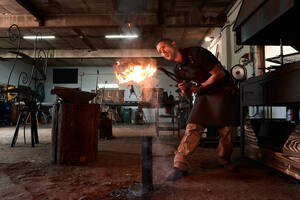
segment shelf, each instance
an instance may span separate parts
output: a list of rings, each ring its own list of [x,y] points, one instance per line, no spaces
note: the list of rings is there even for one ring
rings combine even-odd
[[[295,53],[283,55],[283,64],[287,64],[294,63],[298,61],[300,61],[300,53],[298,52],[296,53]],[[277,64],[281,64],[281,56],[279,55],[277,56],[266,59],[266,61],[272,62]]]

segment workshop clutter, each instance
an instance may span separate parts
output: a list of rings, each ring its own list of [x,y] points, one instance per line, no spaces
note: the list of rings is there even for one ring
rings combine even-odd
[[[130,108],[123,108],[121,109],[122,115],[122,119],[123,123],[131,123],[131,121],[132,109]]]
[[[106,89],[105,91],[104,89],[103,100],[109,100],[115,102],[124,102],[124,96],[125,90],[121,90],[115,89],[116,90],[110,89]]]
[[[135,111],[134,116],[134,120],[135,124],[144,124],[145,122],[144,117],[144,113],[141,107],[137,107],[139,108]]]
[[[9,126],[11,122],[11,106],[9,104],[5,103],[0,103],[0,126]]]
[[[5,94],[6,94],[7,100],[12,100],[15,96],[14,94],[10,93],[1,93],[1,91],[2,91],[6,90],[7,86],[6,84],[2,83],[0,83],[0,122],[0,126],[9,126],[11,123],[11,104],[7,102],[6,103]],[[14,86],[10,86],[7,88],[12,89],[14,88]]]
[[[142,90],[141,101],[145,102],[154,103],[161,102],[163,101],[164,89],[162,88],[142,88]]]
[[[108,117],[108,113],[106,112],[102,112],[100,113],[99,128],[99,138],[105,138],[109,139],[113,137],[112,132],[112,120]]]
[[[91,102],[94,103],[101,104],[101,101],[113,102],[117,103],[122,102],[124,102],[124,98],[125,90],[113,89],[99,89],[101,90],[97,90],[97,95],[95,99]],[[92,93],[95,93],[95,90],[91,90]]]
[[[127,124],[131,123],[138,124],[144,124],[145,122],[144,117],[144,113],[141,107],[139,107],[135,110],[134,110],[131,108],[122,108],[121,111],[122,118],[122,122]]]

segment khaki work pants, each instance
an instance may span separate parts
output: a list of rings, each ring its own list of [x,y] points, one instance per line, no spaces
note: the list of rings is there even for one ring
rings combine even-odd
[[[201,135],[204,131],[205,127],[201,126],[201,125],[189,123],[186,128],[185,134],[182,139],[180,144],[177,149],[175,153],[174,162],[174,167],[178,168],[182,170],[187,170],[189,167],[189,159],[192,154],[195,150],[199,143]],[[220,137],[219,142],[219,144],[217,148],[217,155],[218,153],[220,163],[223,165],[229,164],[232,151],[232,138],[234,135],[235,128],[234,127],[226,126],[227,127],[218,128],[218,132]]]

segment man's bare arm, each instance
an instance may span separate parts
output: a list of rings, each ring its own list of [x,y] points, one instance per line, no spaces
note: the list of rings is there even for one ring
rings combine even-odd
[[[211,75],[206,81],[201,84],[201,87],[206,88],[211,85],[215,83],[224,78],[226,74],[225,74],[224,70],[217,65],[215,65],[209,72]]]
[[[190,92],[196,93],[203,90],[203,91],[205,90],[211,85],[215,83],[224,78],[226,74],[225,74],[224,70],[217,65],[215,65],[209,72],[211,75],[206,81],[202,83],[200,87],[195,85],[192,85],[190,88]]]

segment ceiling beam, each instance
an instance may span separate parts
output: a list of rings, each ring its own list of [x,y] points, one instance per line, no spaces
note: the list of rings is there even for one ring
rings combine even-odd
[[[187,12],[178,12],[174,13],[165,13],[164,16],[164,25],[168,27],[221,27],[225,24],[226,20],[226,16],[220,15],[215,17],[202,15],[201,13],[196,13],[198,14]]]
[[[119,14],[110,15],[88,14],[83,15],[81,14],[73,14],[69,15],[61,15],[51,16],[47,17],[46,21],[45,22],[45,26],[50,27],[77,27],[98,26],[120,26],[124,24],[129,15]],[[144,14],[140,14],[130,15],[131,22],[135,25],[138,26],[143,25],[141,26],[148,25],[157,25],[157,18],[156,13],[142,13]]]
[[[84,50],[54,50],[54,57],[52,58],[112,58],[133,57],[161,57],[161,55],[154,49],[105,49],[93,51],[91,51],[87,49],[82,49]],[[8,52],[3,50],[1,51],[0,52],[0,57],[5,58],[14,58],[15,54],[7,53]],[[32,57],[33,57],[35,51],[31,50],[22,50],[22,54],[23,53]]]
[[[69,15],[64,15],[46,16],[44,23],[44,27],[50,28],[51,27],[74,27],[105,26],[109,26],[113,27],[122,25],[128,17],[128,15],[118,14],[113,15],[113,14],[108,15],[106,14],[84,14],[86,15],[78,14],[67,14]],[[0,16],[0,28],[8,28],[12,24],[16,24],[20,27],[38,27],[39,25],[34,16],[30,15],[17,15],[9,16],[11,15]],[[140,26],[157,25],[157,17],[156,13],[145,13],[141,14],[137,14],[130,17],[132,23],[136,25],[136,26]]]
[[[90,47],[90,50],[94,51],[98,49],[92,44],[92,43],[88,37],[85,36],[87,35],[80,30],[81,29],[75,28],[72,30],[77,33],[79,37],[85,44],[89,49]]]
[[[0,17],[0,28],[9,28],[12,24],[16,24],[20,27],[39,27],[39,23],[34,16],[30,15],[5,15]]]
[[[215,17],[202,15],[200,14],[194,15],[190,13],[178,12],[176,13],[165,13],[161,16],[158,17],[157,13],[147,13],[132,15],[130,18],[132,23],[136,26],[153,26],[176,27],[222,27],[226,21],[226,17],[220,16]],[[44,27],[50,28],[53,27],[68,27],[72,28],[77,27],[96,27],[102,26],[106,27],[108,26],[113,27],[122,25],[128,17],[128,15],[119,14],[111,15],[113,14],[108,15],[90,14],[83,15],[77,14],[71,14],[67,15],[63,15],[49,16],[45,17],[44,23]],[[16,15],[12,16],[0,16],[0,28],[8,28],[12,24],[18,24],[19,27],[38,27],[39,23],[35,19],[35,17],[28,15]]]
[[[43,26],[44,24],[44,17],[42,13],[32,4],[27,0],[16,0],[16,2],[29,12],[29,13],[35,17],[36,21],[38,21],[39,26]]]

